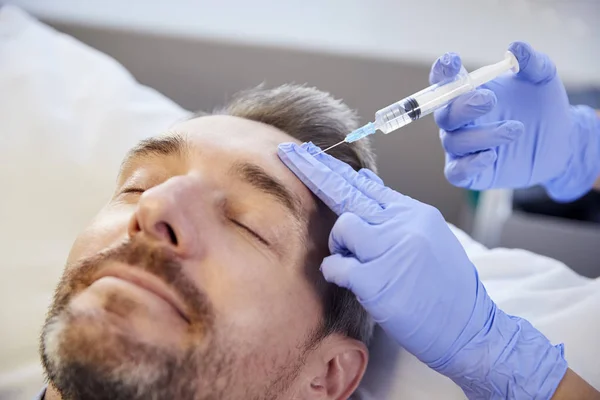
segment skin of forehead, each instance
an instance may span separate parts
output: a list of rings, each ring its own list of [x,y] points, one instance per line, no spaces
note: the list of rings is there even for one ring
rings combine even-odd
[[[299,196],[305,208],[313,210],[316,206],[315,201],[310,192],[298,178],[282,163],[277,154],[277,146],[284,142],[293,142],[301,144],[301,142],[282,131],[272,126],[258,122],[231,116],[209,116],[196,118],[179,123],[172,127],[171,131],[185,136],[192,148],[192,155],[196,150],[200,154],[217,154],[221,152],[238,153],[247,161],[255,163],[262,167],[270,174],[284,183],[288,188]]]

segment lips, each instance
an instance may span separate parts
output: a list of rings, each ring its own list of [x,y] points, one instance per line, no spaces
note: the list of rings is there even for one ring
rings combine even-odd
[[[159,278],[149,273],[142,270],[129,267],[120,266],[116,267],[110,266],[102,269],[95,277],[93,281],[96,281],[104,277],[112,277],[123,280],[136,286],[162,299],[167,303],[189,324],[190,320],[186,311],[185,304],[171,288]]]

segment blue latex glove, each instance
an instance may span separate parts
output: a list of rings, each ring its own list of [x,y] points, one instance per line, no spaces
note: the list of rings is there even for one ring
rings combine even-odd
[[[373,172],[364,169],[357,173],[348,165],[326,154],[314,155],[320,150],[312,144],[297,145],[289,143],[279,146],[279,157],[302,181],[308,188],[339,216],[329,236],[330,256],[324,259],[321,269],[326,280],[351,290],[364,307],[392,338],[429,366],[454,380],[470,398],[550,398],[568,367],[562,353],[562,346],[552,346],[546,338],[525,320],[504,314],[488,296],[471,261],[437,209],[387,188]]]
[[[556,72],[556,67],[547,56],[533,50],[527,43],[515,42],[509,48],[519,61],[520,70],[518,74],[508,73],[482,86],[474,92],[462,95],[446,107],[435,112],[435,119],[440,128],[441,141],[446,153],[445,173],[448,180],[454,185],[475,190],[483,190],[493,188],[521,188],[540,184],[544,186],[551,197],[559,201],[571,201],[583,195],[592,188],[593,183],[600,174],[600,120],[593,109],[585,106],[570,106],[564,87]],[[456,53],[447,53],[436,61],[431,69],[430,82],[434,83],[455,76],[461,68],[461,60]]]

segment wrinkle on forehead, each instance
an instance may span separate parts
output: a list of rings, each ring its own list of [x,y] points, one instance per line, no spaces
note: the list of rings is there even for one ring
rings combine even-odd
[[[306,210],[316,210],[315,200],[311,193],[297,177],[282,163],[277,154],[277,146],[284,142],[300,142],[286,133],[272,126],[258,122],[231,116],[208,116],[191,119],[178,124],[174,127],[174,131],[184,135],[195,151],[204,152],[206,156],[212,153],[217,154],[221,152],[232,154],[239,154],[243,159],[257,164],[282,182],[301,199]]]
[[[194,158],[208,160],[209,167],[211,163],[220,164],[225,168],[230,168],[234,163],[249,162],[259,166],[286,186],[298,199],[299,212],[303,215],[302,222],[294,225],[293,229],[298,231],[304,248],[313,252],[318,248],[327,247],[327,238],[332,225],[331,218],[323,218],[323,212],[318,206],[320,202],[312,193],[280,159],[277,154],[277,146],[284,142],[301,142],[286,133],[270,125],[237,117],[220,115],[214,116],[198,117],[175,125],[172,130],[187,140],[188,157],[193,165]]]

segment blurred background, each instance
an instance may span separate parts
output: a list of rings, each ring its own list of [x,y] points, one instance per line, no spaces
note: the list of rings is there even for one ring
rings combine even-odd
[[[463,0],[445,1],[363,0],[209,1],[187,0],[11,0],[17,5],[43,21],[115,58],[142,83],[154,88],[189,110],[210,110],[236,91],[264,82],[273,86],[286,82],[307,83],[330,92],[357,110],[364,123],[372,118],[376,110],[427,86],[429,69],[435,59],[446,51],[459,52],[468,70],[500,60],[512,40],[526,40],[554,60],[574,102],[600,107],[600,0]],[[389,186],[440,209],[448,221],[458,225],[488,246],[521,247],[557,258],[587,276],[599,276],[600,240],[600,194],[593,193],[570,205],[555,205],[540,189],[512,192],[472,193],[450,186],[443,175],[443,154],[438,138],[438,131],[430,116],[394,134],[374,137],[380,174]]]

